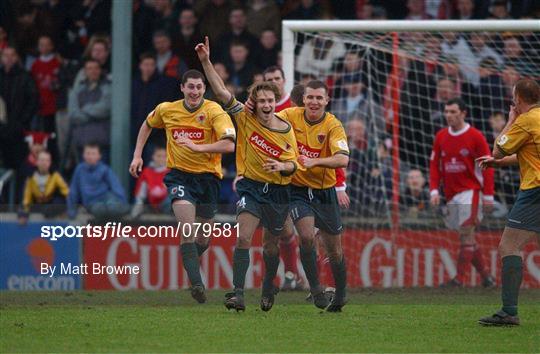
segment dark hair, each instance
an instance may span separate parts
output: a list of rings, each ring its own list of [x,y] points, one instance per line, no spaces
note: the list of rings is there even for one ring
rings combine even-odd
[[[540,86],[535,80],[529,79],[521,79],[516,82],[514,87],[515,95],[528,104],[536,104],[540,102]]]
[[[182,77],[181,84],[184,85],[190,78],[195,79],[201,79],[204,84],[205,82],[205,78],[203,74],[199,71],[194,69],[190,69],[184,73]]]
[[[267,74],[272,73],[276,71],[279,71],[284,79],[285,76],[284,71],[283,72],[282,68],[276,65],[274,65],[267,68],[263,71],[263,76],[265,76]]]
[[[260,91],[270,91],[274,92],[276,102],[280,100],[281,99],[281,95],[278,87],[272,82],[268,82],[264,81],[266,82],[258,83],[253,85],[248,89],[249,95],[249,96],[253,102],[256,102],[257,93]]]
[[[307,83],[306,88],[316,89],[323,88],[324,88],[326,93],[330,92],[329,91],[328,86],[323,82],[319,80],[312,80]]]
[[[237,39],[235,39],[231,41],[229,49],[230,48],[236,46],[242,46],[246,48],[249,52],[249,46],[245,41]]]
[[[447,105],[446,106],[455,104],[458,105],[459,110],[462,111],[467,111],[467,107],[464,101],[460,98],[455,98],[448,100],[445,105]]]
[[[90,58],[89,58],[84,61],[84,66],[85,66],[89,63],[96,63],[101,69],[101,65],[97,60]]]
[[[163,30],[156,30],[153,34],[152,38],[161,37],[167,37],[170,41],[171,37],[170,35],[167,31]]]
[[[87,148],[96,148],[101,154],[101,147],[98,143],[94,142],[88,142],[83,145],[83,150]]]
[[[139,62],[141,62],[147,59],[151,59],[155,61],[156,59],[155,55],[153,53],[149,52],[143,52],[139,57]]]
[[[295,85],[292,90],[290,96],[291,100],[295,105],[299,107],[303,107],[304,105],[303,101],[303,97],[305,90],[305,89],[304,85],[298,84],[300,85]]]

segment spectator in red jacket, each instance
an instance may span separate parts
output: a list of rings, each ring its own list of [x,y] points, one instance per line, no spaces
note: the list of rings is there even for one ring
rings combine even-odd
[[[134,192],[135,199],[135,203],[131,212],[131,217],[135,218],[143,212],[145,208],[145,202],[147,202],[151,210],[166,213],[170,208],[170,202],[168,199],[167,189],[163,182],[163,178],[170,171],[166,166],[167,155],[164,147],[156,147],[153,153],[151,162],[149,166],[144,168],[141,174],[137,180]]]
[[[43,130],[50,133],[55,131],[55,120],[56,106],[58,75],[61,63],[54,51],[55,47],[52,38],[47,35],[41,35],[38,40],[38,48],[39,56],[32,65],[31,69],[31,73],[37,85],[40,98],[40,104],[38,113],[41,119],[40,124]]]

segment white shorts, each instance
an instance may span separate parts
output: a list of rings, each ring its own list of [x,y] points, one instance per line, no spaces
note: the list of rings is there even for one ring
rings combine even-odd
[[[483,218],[482,207],[482,193],[478,190],[469,190],[456,194],[451,200],[447,202],[446,209],[444,213],[444,221],[447,227],[454,230],[458,230],[462,227],[478,225]]]

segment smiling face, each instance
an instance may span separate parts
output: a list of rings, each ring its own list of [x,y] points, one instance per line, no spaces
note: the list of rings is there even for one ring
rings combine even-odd
[[[185,100],[189,107],[198,107],[204,98],[205,89],[205,85],[202,79],[198,78],[189,78],[185,83],[181,85],[181,90],[184,95]]]
[[[269,121],[273,117],[275,110],[276,100],[275,93],[270,90],[259,90],[256,94],[255,98],[256,106],[255,105],[256,111],[256,115],[264,121]]]
[[[324,113],[327,106],[329,102],[329,98],[325,88],[319,88],[315,89],[310,87],[306,87],[303,99],[304,104],[308,118],[316,120],[320,118]]]

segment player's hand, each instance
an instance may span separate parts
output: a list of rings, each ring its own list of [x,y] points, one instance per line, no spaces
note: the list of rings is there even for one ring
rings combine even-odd
[[[263,166],[263,170],[266,172],[276,172],[283,171],[285,168],[285,164],[279,161],[272,159],[267,159],[265,164],[264,162]]]
[[[343,209],[348,209],[350,205],[350,199],[345,190],[341,190],[343,191],[337,191],[337,197],[339,206]]]
[[[482,170],[484,170],[491,167],[498,167],[498,159],[497,161],[494,157],[487,155],[488,156],[483,156],[476,159],[475,161]]]
[[[237,175],[234,179],[232,183],[232,188],[235,193],[237,192],[236,186],[238,181],[239,181],[244,178],[242,175]]]
[[[300,155],[298,158],[298,162],[303,166],[307,168],[311,168],[316,166],[316,159],[310,158],[304,155]]]
[[[252,97],[248,97],[248,98],[244,104],[244,110],[251,114],[255,114],[255,102],[250,98]]]
[[[175,141],[177,145],[186,147],[192,151],[195,152],[200,152],[200,147],[196,144],[190,139],[184,136],[179,136]]]
[[[204,43],[200,43],[196,45],[195,50],[197,53],[198,57],[201,62],[209,60],[210,56],[210,48],[208,36],[205,36],[205,41]]]
[[[129,170],[130,174],[135,178],[139,178],[139,174],[142,170],[143,164],[143,159],[140,157],[134,157],[130,165]]]
[[[432,206],[436,206],[440,205],[440,196],[439,194],[435,194],[430,197],[430,203]]]

